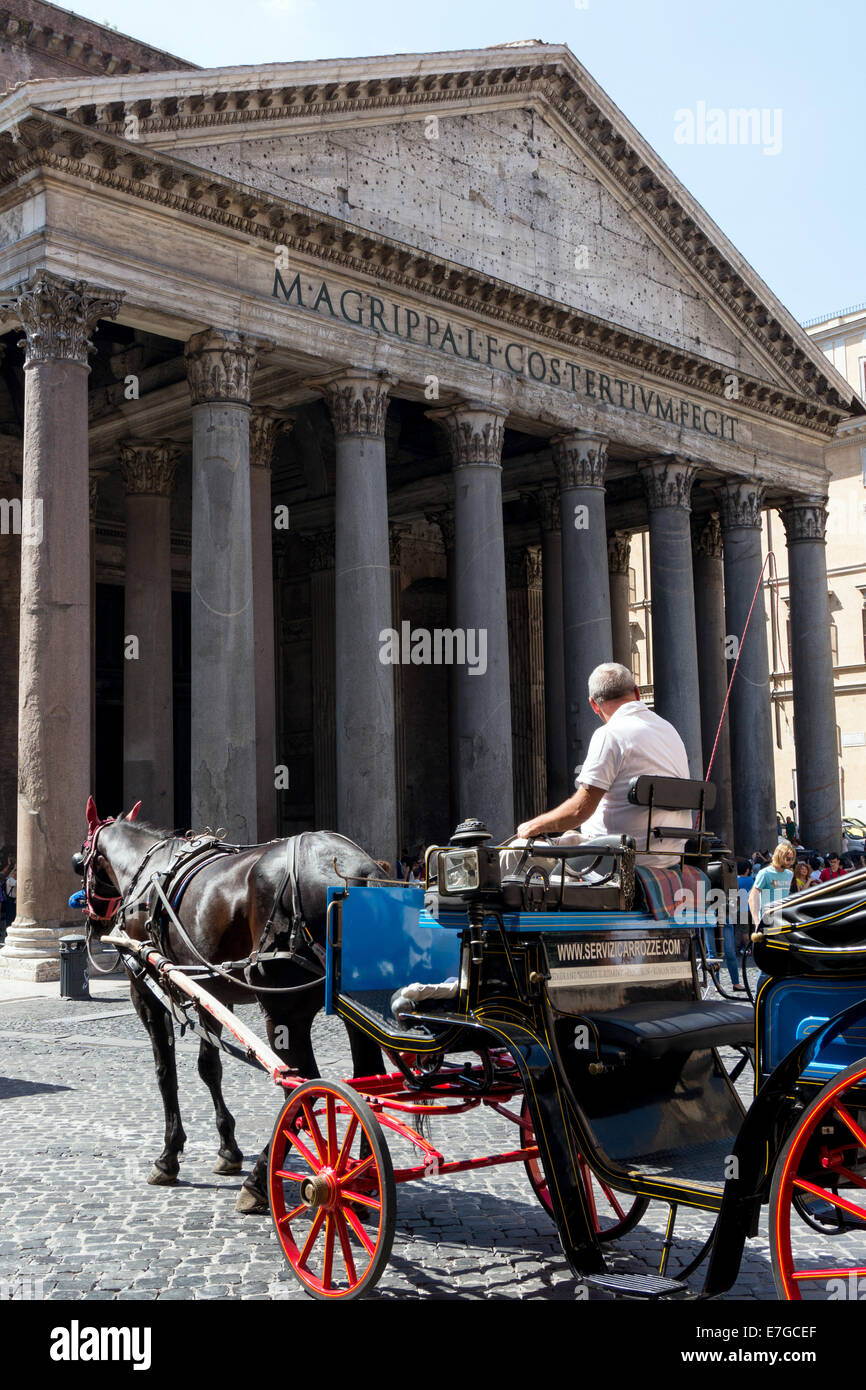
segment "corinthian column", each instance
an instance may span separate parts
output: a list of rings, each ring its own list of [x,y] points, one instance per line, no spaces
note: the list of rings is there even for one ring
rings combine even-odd
[[[380,659],[392,619],[385,433],[388,392],[395,379],[351,369],[315,383],[321,387],[330,410],[336,442],[335,553],[336,696],[338,829],[373,855],[397,863],[395,720],[393,667]]]
[[[22,538],[11,528],[0,536],[0,631],[4,636],[5,659],[0,664],[0,848],[10,849],[15,843],[17,815],[18,677],[17,659],[19,632],[20,581]],[[0,434],[0,499],[7,504],[13,520],[15,504],[20,505],[21,490],[22,442],[19,434]]]
[[[470,401],[428,413],[446,427],[450,438],[454,476],[455,537],[455,628],[459,639],[465,641],[467,660],[456,666],[455,679],[458,750],[458,801],[460,817],[476,816],[484,820],[497,841],[514,832],[509,654],[501,484],[501,457],[506,411],[492,404]]]
[[[20,621],[17,856],[18,860],[17,914],[0,957],[0,973],[8,978],[46,980],[59,978],[59,936],[82,922],[66,905],[75,884],[69,857],[85,836],[84,809],[89,790],[91,680],[87,356],[94,349],[89,336],[99,319],[115,317],[122,297],[80,281],[72,282],[41,272],[3,306],[17,315],[25,330],[25,380]]]
[[[611,660],[612,647],[605,512],[605,477],[607,461],[607,439],[583,430],[553,438],[553,457],[559,473],[562,526],[562,560],[566,719],[568,759],[568,792],[572,792],[598,722],[588,702],[588,676],[598,664]]]
[[[639,464],[646,491],[649,510],[650,562],[653,638],[654,706],[657,713],[671,722],[678,731],[686,747],[692,778],[703,777],[698,670],[690,524],[690,495],[696,467],[679,456],[668,456]]]
[[[841,844],[841,811],[832,654],[830,640],[825,540],[826,522],[826,498],[822,496],[793,497],[780,509],[787,536],[793,693],[793,712],[800,836],[805,845],[831,849]]]
[[[255,682],[256,791],[259,840],[265,841],[275,837],[277,832],[275,777],[276,753],[276,692],[273,559],[273,516],[271,490],[271,468],[274,449],[278,436],[292,428],[293,420],[278,417],[267,411],[256,411],[250,417],[250,466]]]
[[[693,565],[703,768],[707,768],[715,743],[727,691],[727,673],[725,659],[725,627],[723,549],[719,517],[715,513],[693,529]],[[729,720],[727,714],[720,730],[710,779],[717,788],[716,807],[707,817],[707,823],[729,846],[733,846],[733,815],[732,811]]]
[[[608,569],[610,601],[613,660],[631,669],[632,656],[631,641],[629,583],[631,532],[616,531],[608,538]]]
[[[336,780],[336,729],[335,698],[336,678],[335,633],[334,530],[327,529],[306,536],[310,551],[310,603],[312,638],[311,650],[313,711],[313,769],[315,828],[323,830],[336,828],[338,822]]]
[[[728,482],[718,491],[724,555],[725,613],[727,636],[741,640],[756,592],[757,598],[739,658],[729,702],[732,789],[735,849],[741,855],[773,847],[776,837],[774,759],[765,607],[760,586],[762,569],[761,524],[763,486],[752,480]],[[729,658],[728,673],[732,672],[734,656]]]
[[[129,441],[121,445],[121,471],[126,490],[126,529],[125,644],[136,638],[136,649],[124,652],[124,800],[127,808],[140,798],[146,817],[158,826],[173,827],[172,624],[170,518],[172,485],[179,451],[170,441],[139,442]]]
[[[256,841],[255,629],[254,625],[250,471],[250,393],[258,346],[248,335],[209,329],[193,336],[185,346],[193,419],[191,603],[191,813],[194,828],[225,828],[228,840],[246,844]]]

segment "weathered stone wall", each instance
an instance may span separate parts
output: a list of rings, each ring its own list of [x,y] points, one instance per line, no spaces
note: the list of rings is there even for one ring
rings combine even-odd
[[[183,148],[183,158],[479,270],[756,375],[767,373],[708,304],[706,298],[603,184],[571,145],[530,108],[439,118],[437,139],[426,139],[423,119],[330,132],[326,130]]]

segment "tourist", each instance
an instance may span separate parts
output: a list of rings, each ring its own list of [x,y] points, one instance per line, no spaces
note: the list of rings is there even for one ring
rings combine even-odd
[[[809,861],[810,867],[810,881],[813,885],[821,881],[821,872],[824,867],[824,862],[820,855],[812,855]]]
[[[831,851],[827,857],[827,863],[820,873],[820,881],[825,882],[832,880],[844,875],[845,871],[841,863],[841,858],[839,853],[835,851]]]
[[[795,865],[794,870],[794,875],[791,887],[791,892],[803,891],[811,886],[811,872],[809,864],[804,860],[798,860]]]
[[[738,962],[738,953],[744,943],[745,933],[744,928],[748,927],[748,895],[755,882],[749,859],[737,859],[737,908],[733,916],[730,912],[723,928],[723,947],[725,963],[731,977],[732,989],[736,992],[746,992],[746,987],[740,980]]]
[[[760,925],[764,910],[770,905],[783,899],[788,896],[793,876],[793,868],[796,857],[794,848],[790,844],[777,846],[770,864],[761,869],[757,875],[749,896],[749,905],[755,926]]]

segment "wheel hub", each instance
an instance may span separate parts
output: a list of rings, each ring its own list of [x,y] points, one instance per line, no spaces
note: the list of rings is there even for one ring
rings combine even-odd
[[[336,1193],[337,1185],[333,1173],[329,1170],[304,1179],[300,1184],[300,1199],[308,1208],[317,1208],[329,1205]]]

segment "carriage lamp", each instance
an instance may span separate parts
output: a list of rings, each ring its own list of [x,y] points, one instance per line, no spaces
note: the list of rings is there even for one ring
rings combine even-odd
[[[483,822],[473,818],[460,823],[451,838],[452,848],[440,851],[438,857],[438,889],[441,894],[452,895],[498,892],[501,886],[499,852],[482,843],[492,838]]]

